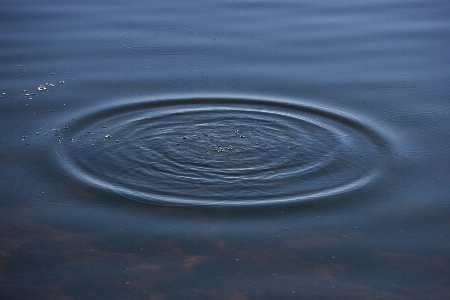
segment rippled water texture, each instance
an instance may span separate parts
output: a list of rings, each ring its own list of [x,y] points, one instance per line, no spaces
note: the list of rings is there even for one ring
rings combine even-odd
[[[62,166],[72,175],[88,184],[111,190],[144,202],[167,204],[206,205],[257,205],[310,200],[347,192],[363,186],[375,178],[384,167],[383,155],[389,152],[387,144],[374,130],[345,114],[297,104],[246,99],[206,99],[184,99],[146,102],[111,108],[81,117],[62,132],[61,139],[65,146],[57,150]]]
[[[450,1],[393,0],[389,1],[254,1],[250,0],[186,1],[107,1],[3,0],[0,9],[0,299],[426,299],[450,299],[450,260],[450,63]]]

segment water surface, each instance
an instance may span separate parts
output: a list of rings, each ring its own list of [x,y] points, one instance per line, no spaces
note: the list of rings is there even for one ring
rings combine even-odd
[[[0,299],[311,299],[324,298],[445,299],[449,297],[450,208],[449,195],[450,96],[448,51],[450,44],[449,4],[444,1],[320,1],[206,1],[126,2],[72,2],[47,0],[38,4],[28,1],[7,1],[0,4],[0,64],[1,140],[0,149]]]

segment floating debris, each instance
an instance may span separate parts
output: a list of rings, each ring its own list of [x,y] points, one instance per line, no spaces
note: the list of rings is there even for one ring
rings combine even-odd
[[[45,91],[46,89],[46,87],[42,85],[41,84],[38,88],[39,91]]]

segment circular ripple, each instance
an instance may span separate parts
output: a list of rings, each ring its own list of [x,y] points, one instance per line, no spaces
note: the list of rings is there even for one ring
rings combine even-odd
[[[183,26],[178,25],[153,22],[124,22],[108,25],[100,28],[97,32],[99,39],[110,44],[117,45],[133,51],[146,53],[167,55],[172,54],[179,54],[194,53],[208,50],[214,47],[217,41],[217,37],[210,33],[203,31]]]
[[[437,153],[442,152],[447,153],[450,146],[450,134],[444,125],[439,127],[434,125],[429,125],[428,122],[422,122],[418,119],[417,122],[394,122],[375,126],[384,132],[389,131],[389,134],[393,137],[390,139],[395,140],[395,145],[393,145],[393,151],[401,153],[420,153],[424,154],[431,153]]]
[[[196,98],[150,101],[123,105],[98,111],[81,117],[64,131],[64,139],[72,141],[57,150],[59,162],[67,173],[91,186],[112,191],[141,202],[184,205],[225,205],[230,206],[271,204],[312,200],[353,191],[372,181],[383,169],[383,157],[387,152],[386,141],[375,131],[351,117],[334,111],[294,103],[245,99]]]
[[[190,84],[203,85],[212,85],[224,82],[237,75],[237,67],[233,63],[217,59],[201,57],[189,57],[183,56],[183,57],[147,62],[140,62],[137,64],[129,64],[116,70],[114,73],[117,82],[138,90],[158,90],[165,84],[182,83],[183,85]]]
[[[430,203],[428,204],[418,205],[402,210],[397,213],[398,227],[399,231],[409,236],[424,239],[445,242],[450,241],[450,222],[448,218],[450,210],[450,204],[446,203]]]
[[[151,65],[147,70],[154,76],[171,81],[176,81],[186,83],[200,83],[220,81],[236,76],[236,66],[230,62],[216,59],[191,57],[183,57],[181,58],[176,58],[165,60],[159,60]]]
[[[373,109],[389,113],[418,115],[419,114],[428,114],[448,111],[450,108],[449,96],[440,92],[417,88],[386,88],[373,91],[367,94],[367,105],[373,108]]]

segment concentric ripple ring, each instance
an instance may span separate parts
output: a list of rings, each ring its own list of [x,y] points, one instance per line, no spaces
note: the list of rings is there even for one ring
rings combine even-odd
[[[127,198],[142,202],[164,205],[189,205],[244,206],[311,201],[356,190],[374,180],[384,169],[384,157],[389,151],[384,137],[356,118],[338,111],[293,102],[242,98],[199,97],[186,99],[155,100],[124,104],[80,116],[62,132],[64,141],[71,141],[57,149],[57,158],[63,170],[72,177],[89,185],[104,190],[112,191]]]

